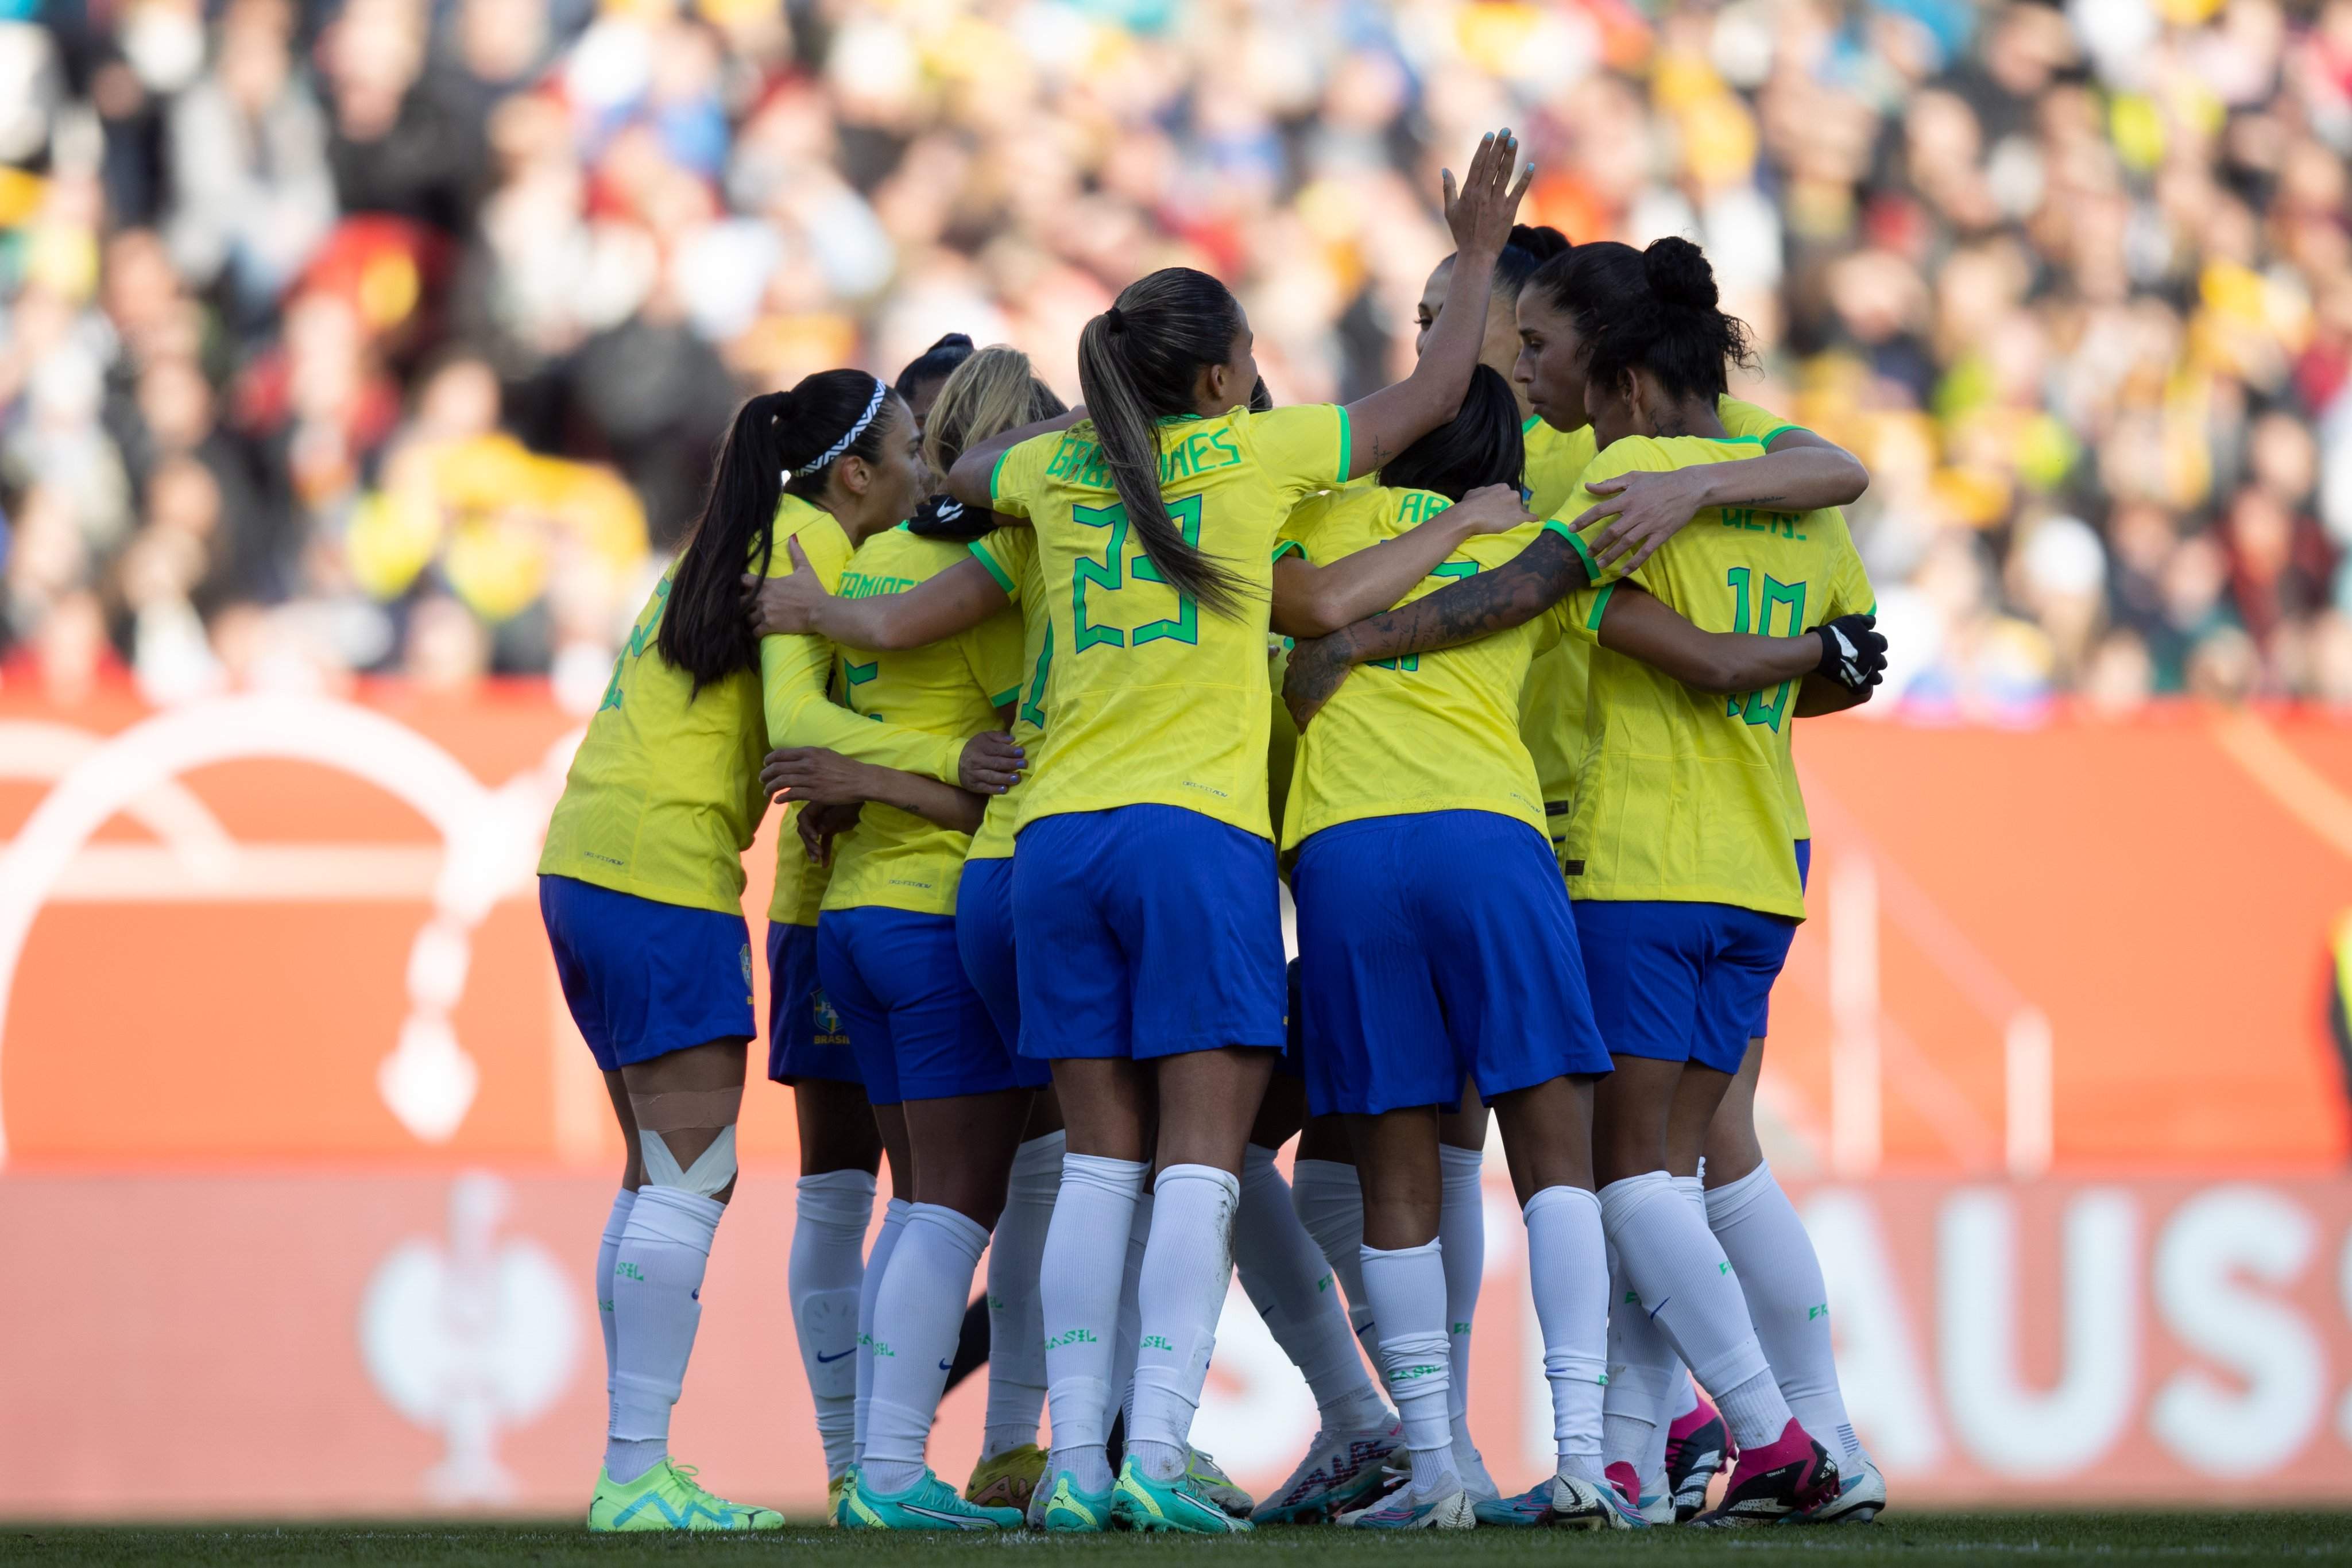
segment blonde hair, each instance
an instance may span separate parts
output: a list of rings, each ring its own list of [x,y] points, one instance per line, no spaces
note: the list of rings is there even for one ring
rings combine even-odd
[[[1027,354],[1006,345],[992,345],[971,353],[948,377],[926,420],[922,455],[934,473],[944,475],[969,446],[1009,430],[1066,413],[1066,406],[1035,373]]]

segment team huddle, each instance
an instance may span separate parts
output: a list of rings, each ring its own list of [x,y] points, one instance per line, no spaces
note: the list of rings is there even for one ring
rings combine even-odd
[[[641,614],[572,766],[540,862],[541,910],[567,1001],[604,1075],[629,1155],[596,1261],[611,1410],[591,1530],[773,1530],[779,1514],[714,1497],[667,1454],[708,1255],[737,1177],[734,1134],[755,1027],[742,857],[771,802],[787,811],[768,923],[768,1077],[793,1087],[802,1158],[788,1284],[837,1525],[856,1529],[1241,1531],[1280,1521],[1396,1529],[1870,1520],[1885,1490],[1844,1414],[1814,1249],[1759,1149],[1751,1114],[1772,987],[1803,914],[1810,834],[1790,755],[1795,721],[1865,702],[1885,667],[1870,586],[1840,511],[1868,482],[1851,455],[1726,392],[1748,347],[1696,246],[1581,244],[1513,221],[1529,175],[1508,131],[1486,138],[1444,204],[1456,250],[1430,277],[1412,373],[1348,405],[1270,406],[1242,307],[1216,278],[1172,267],[1134,282],[1080,336],[1081,409],[1067,410],[1017,350],[944,339],[897,381],[828,370],[739,411],[698,524]],[[1491,1112],[1523,1216],[1558,1469],[1516,1494],[1492,1478],[1466,1425],[1467,1369],[1485,1250],[1480,1173]],[[1317,1400],[1319,1433],[1280,1490],[1253,1500],[1189,1441],[1234,1272]],[[981,1463],[961,1491],[926,1461],[984,1252],[988,1385]],[[1283,887],[1295,902],[1297,958],[1286,965]],[[866,1248],[882,1164],[893,1194]]]

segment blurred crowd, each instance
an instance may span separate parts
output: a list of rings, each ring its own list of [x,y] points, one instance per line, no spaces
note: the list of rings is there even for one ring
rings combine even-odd
[[[1432,195],[1486,127],[1517,127],[1539,168],[1528,215],[1580,238],[1698,237],[1764,351],[1765,380],[1735,386],[1855,449],[1874,478],[1854,517],[1896,651],[1895,690],[1920,712],[2011,717],[2068,693],[2111,712],[2172,692],[2352,701],[2351,0],[2073,0],[2065,5],[1890,0],[0,0],[0,680],[45,682],[62,698],[124,672],[158,702],[247,684],[330,685],[379,671],[437,685],[548,672],[565,700],[593,704],[621,632],[695,509],[714,441],[740,395],[845,361],[890,373],[945,330],[1020,344],[1072,395],[1076,329],[1133,276],[1177,261],[1218,272],[1244,298],[1277,400],[1347,399],[1409,364],[1414,298],[1446,244]]]

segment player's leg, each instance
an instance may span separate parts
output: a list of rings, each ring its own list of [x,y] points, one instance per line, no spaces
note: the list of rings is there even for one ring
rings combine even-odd
[[[602,1233],[593,1280],[603,1336],[605,1364],[605,1389],[608,1406],[613,1396],[616,1335],[613,1300],[614,1270],[618,1248],[644,1176],[638,1134],[622,1074],[615,1068],[601,1073],[625,1143],[624,1167],[620,1186]]]
[[[1444,1186],[1438,1231],[1445,1270],[1454,1448],[1457,1465],[1474,1498],[1493,1501],[1499,1493],[1471,1436],[1467,1419],[1471,1342],[1486,1260],[1486,1220],[1482,1174],[1489,1113],[1474,1082],[1465,1082],[1456,1110],[1441,1113],[1439,1122],[1440,1156]]]

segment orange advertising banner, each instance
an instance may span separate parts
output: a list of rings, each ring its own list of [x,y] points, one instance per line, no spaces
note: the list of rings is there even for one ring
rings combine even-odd
[[[534,862],[580,724],[528,683],[453,696],[365,687],[354,696],[245,695],[153,712],[119,690],[69,711],[0,690],[0,1241],[72,1288],[13,1293],[0,1378],[29,1417],[0,1432],[7,1514],[575,1511],[593,1478],[603,1387],[587,1270],[621,1154],[600,1081],[563,1009],[534,907]],[[1851,1403],[1899,1499],[2352,1498],[2352,1128],[2336,1022],[2352,950],[2352,726],[2315,715],[2179,706],[2116,724],[2060,715],[2030,729],[1962,729],[1853,718],[1805,726],[1798,746],[1817,841],[1809,920],[1777,992],[1760,1120],[1823,1255]],[[742,1186],[722,1233],[677,1438],[721,1492],[805,1509],[824,1484],[783,1290],[795,1149],[788,1093],[762,1086],[745,1098]],[[1480,1322],[1473,1424],[1501,1479],[1534,1474],[1548,1443],[1517,1216],[1490,1161],[1489,1281]],[[1310,1434],[1312,1402],[1237,1293],[1226,1316],[1199,1439],[1248,1484],[1278,1479]],[[951,1397],[933,1455],[942,1475],[962,1474],[979,1430],[978,1384]],[[772,823],[746,860],[755,930],[772,877]]]

